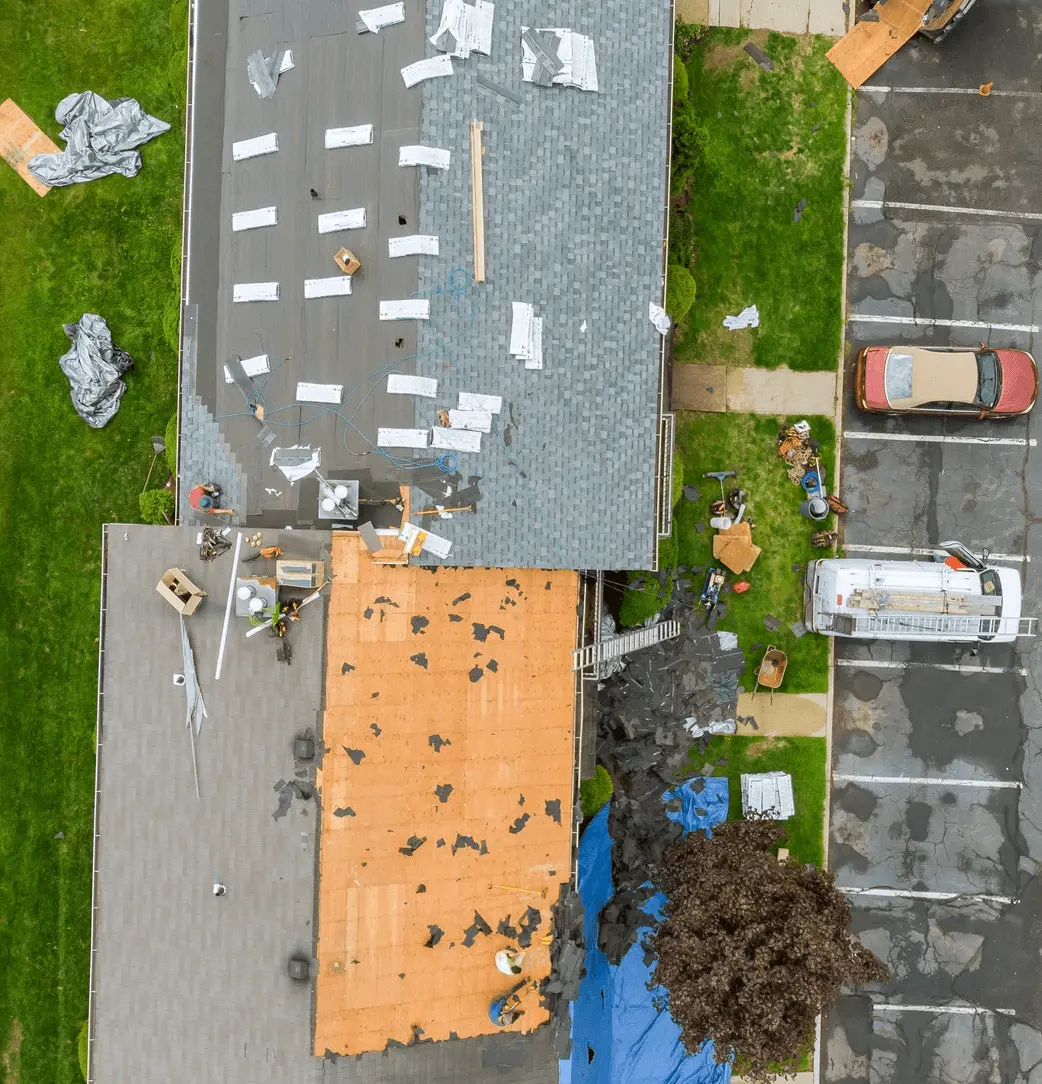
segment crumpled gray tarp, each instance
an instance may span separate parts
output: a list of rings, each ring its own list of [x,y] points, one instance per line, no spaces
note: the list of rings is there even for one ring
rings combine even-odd
[[[29,162],[30,173],[46,184],[55,187],[86,182],[116,173],[133,178],[141,169],[141,155],[135,148],[169,130],[170,125],[145,113],[138,102],[130,97],[108,100],[90,90],[64,97],[55,111],[56,120],[64,127],[59,137],[68,145],[63,152],[35,155]]]
[[[127,386],[121,376],[135,367],[131,356],[113,344],[111,334],[106,321],[96,314],[85,313],[77,323],[62,326],[73,345],[60,359],[59,364],[70,383],[72,402],[79,416],[93,428],[100,429],[115,416]]]

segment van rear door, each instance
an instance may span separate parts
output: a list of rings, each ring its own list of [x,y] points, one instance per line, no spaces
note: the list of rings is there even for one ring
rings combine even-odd
[[[960,542],[953,540],[940,543],[940,548],[956,558],[970,569],[981,572],[987,567],[984,561]]]

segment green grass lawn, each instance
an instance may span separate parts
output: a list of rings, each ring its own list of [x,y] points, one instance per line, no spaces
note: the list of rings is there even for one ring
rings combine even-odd
[[[725,482],[726,489],[741,488],[747,492],[747,518],[755,525],[751,536],[762,551],[751,571],[738,575],[728,573],[728,584],[744,580],[751,585],[744,594],[722,593],[728,610],[717,627],[735,632],[748,661],[741,683],[751,692],[762,653],[770,643],[785,651],[789,659],[782,690],[786,692],[826,692],[828,679],[828,638],[810,632],[798,639],[788,626],[803,617],[803,571],[808,563],[826,554],[810,546],[811,533],[834,524],[834,516],[817,525],[798,513],[804,493],[789,481],[783,460],[777,455],[777,434],[786,422],[800,420],[742,414],[681,414],[677,416],[676,448],[683,466],[684,483],[700,490],[699,500],[692,502],[681,496],[675,505],[673,536],[660,545],[660,567],[705,567],[713,562],[709,502],[720,497],[717,480],[704,478],[706,471],[737,470],[738,476]],[[626,590],[621,613],[622,624],[636,624],[663,605],[654,596],[658,583],[646,574],[631,574],[631,578],[644,580],[644,594]],[[820,447],[827,485],[835,465],[835,431],[831,418],[807,416]],[[763,624],[766,614],[781,620],[783,626],[772,632]],[[702,573],[692,575],[701,588]]]
[[[184,0],[96,0],[86,5],[65,0],[6,0],[0,20],[0,100],[10,96],[56,141],[55,105],[66,94],[90,88],[108,97],[135,96],[147,111],[173,124],[171,131],[142,148],[144,168],[137,178],[112,177],[38,196],[0,160],[0,354],[4,359],[0,417],[5,446],[0,461],[0,519],[7,563],[7,620],[0,628],[0,683],[6,718],[0,730],[0,785],[5,803],[0,825],[0,973],[0,1078],[25,1084],[66,1084],[80,1080],[76,1036],[87,1015],[100,542],[103,521],[138,519],[137,497],[151,459],[150,434],[162,433],[175,406],[177,271],[179,252],[187,9]],[[57,358],[69,347],[60,325],[77,320],[86,311],[100,313],[137,364],[117,418],[101,431],[91,430],[74,412]]]
[[[702,754],[695,746],[691,752],[689,765],[694,774],[700,774],[704,764],[726,759],[726,765],[713,768],[715,776],[726,776],[729,782],[729,820],[741,819],[741,774],[782,770],[793,776],[795,815],[783,824],[791,857],[820,867],[824,865],[824,815],[827,783],[825,738],[812,737],[766,738],[753,736],[737,735],[713,737]]]
[[[847,84],[825,57],[831,39],[714,27],[694,48],[687,65],[692,124],[699,126],[697,165],[674,179],[670,234],[671,262],[690,267],[697,285],[697,297],[687,319],[677,327],[675,361],[817,370],[835,369],[840,351]],[[753,303],[760,309],[760,328],[735,332],[724,330],[721,320]],[[774,71],[764,73],[741,48],[750,39],[760,44],[774,62]],[[801,221],[794,225],[792,212],[801,199],[808,201]],[[675,132],[682,130],[675,116]]]

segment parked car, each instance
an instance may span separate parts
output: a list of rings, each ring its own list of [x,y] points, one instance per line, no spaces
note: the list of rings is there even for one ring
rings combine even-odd
[[[877,413],[991,417],[1011,417],[1027,413],[1034,405],[1038,389],[1038,373],[1034,358],[1026,351],[1011,349],[993,349],[982,345],[976,350],[963,347],[873,346],[862,348],[857,357],[855,380],[855,402],[861,410]]]
[[[944,40],[953,29],[974,6],[976,0],[932,0],[923,18],[923,24],[917,32],[936,44]],[[876,0],[867,0],[867,7],[875,7]]]

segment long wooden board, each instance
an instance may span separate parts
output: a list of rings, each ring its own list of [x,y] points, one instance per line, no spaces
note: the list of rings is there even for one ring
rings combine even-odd
[[[854,89],[858,88],[891,57],[913,37],[920,27],[932,0],[880,0],[874,8],[828,51],[827,57]]]
[[[38,154],[60,152],[59,148],[12,99],[6,99],[0,106],[0,154],[38,195],[44,196],[50,191],[50,187],[34,177],[28,168],[29,159]]]
[[[471,119],[470,132],[471,176],[472,182],[472,213],[475,281],[482,284],[485,280],[485,254],[484,221],[482,142],[483,122]]]

